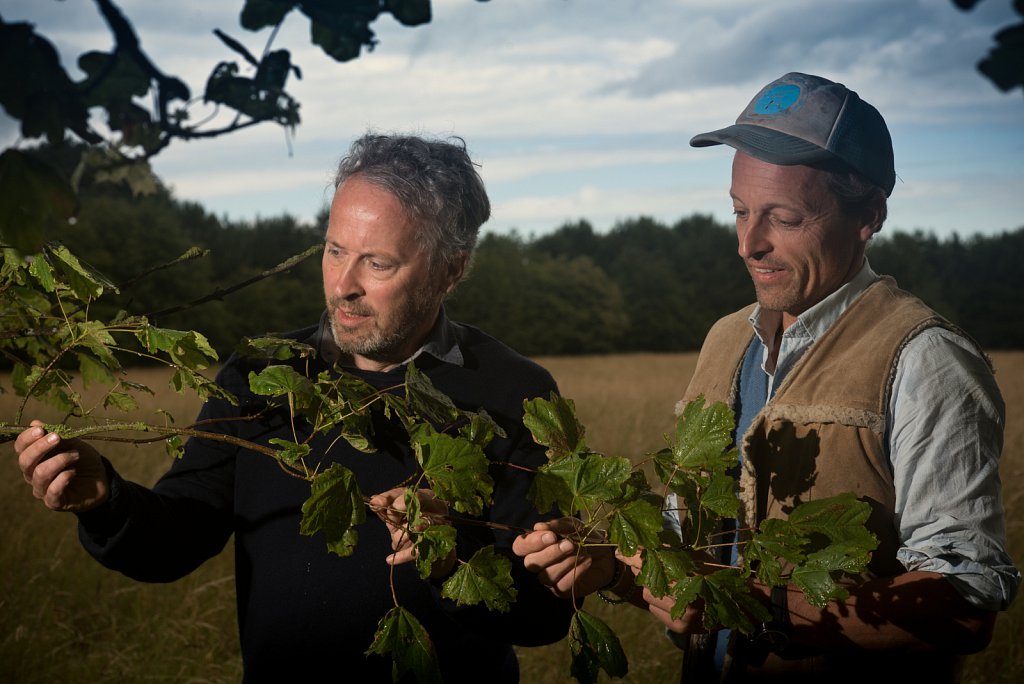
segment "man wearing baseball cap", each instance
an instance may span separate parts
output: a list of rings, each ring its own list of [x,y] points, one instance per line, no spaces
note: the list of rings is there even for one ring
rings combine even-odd
[[[796,585],[771,588],[755,584],[755,591],[771,608],[773,620],[752,636],[703,629],[700,607],[692,603],[680,619],[670,618],[674,600],[631,591],[633,580],[602,553],[573,573],[563,573],[566,560],[579,552],[568,544],[544,544],[544,530],[520,538],[516,551],[553,591],[586,593],[626,575],[611,591],[648,610],[666,625],[673,640],[685,650],[683,681],[857,681],[883,676],[929,682],[956,681],[963,655],[987,647],[997,611],[1006,609],[1019,588],[1020,575],[1007,554],[998,467],[1003,438],[1005,408],[986,355],[968,335],[869,266],[865,253],[870,239],[881,229],[896,178],[891,138],[880,112],[843,85],[812,75],[791,72],[763,87],[731,126],[692,137],[693,147],[725,145],[735,148],[731,189],[739,252],[753,281],[757,302],[716,322],[707,336],[683,400],[726,401],[737,413],[736,443],[741,454],[738,529],[751,529],[769,518],[784,518],[800,503],[852,491],[873,510],[867,526],[879,539],[865,578],[849,587],[849,599],[820,609],[808,603]],[[676,504],[666,502],[666,526],[682,531]],[[640,558],[624,560],[637,573]]]

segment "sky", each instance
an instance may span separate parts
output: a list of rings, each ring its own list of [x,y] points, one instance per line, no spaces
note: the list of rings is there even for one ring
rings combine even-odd
[[[998,29],[1019,21],[1008,0],[984,0],[971,12],[960,11],[949,0],[504,0],[433,0],[431,23],[407,28],[385,13],[371,26],[379,41],[375,49],[346,64],[333,61],[309,41],[309,20],[296,11],[289,14],[272,47],[289,49],[303,79],[290,79],[287,89],[301,104],[301,122],[293,134],[272,123],[213,139],[174,143],[152,160],[155,170],[179,199],[194,201],[219,216],[242,221],[288,214],[309,222],[329,200],[331,172],[352,141],[368,130],[462,137],[479,167],[492,201],[492,217],[483,231],[538,236],[584,218],[602,233],[622,221],[646,215],[668,225],[698,212],[730,224],[732,209],[728,194],[732,150],[726,147],[690,148],[692,135],[729,125],[761,87],[790,70],[812,73],[843,83],[881,111],[893,136],[897,176],[885,231],[923,231],[939,237],[989,235],[1024,227],[1024,97],[1020,89],[1004,94],[976,70]],[[183,79],[197,97],[216,62],[239,60],[211,31],[218,27],[259,55],[271,31],[248,32],[237,23],[243,0],[114,0],[134,24],[143,49],[163,71]],[[78,80],[77,55],[91,49],[109,50],[113,41],[92,0],[0,0],[0,14],[6,22],[29,21],[59,49],[65,69]],[[15,123],[0,113],[0,146],[22,144]],[[200,106],[191,113],[194,121],[210,113]]]

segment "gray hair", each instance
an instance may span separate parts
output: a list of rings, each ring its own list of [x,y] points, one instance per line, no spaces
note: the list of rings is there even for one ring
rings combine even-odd
[[[874,232],[879,232],[887,216],[887,193],[883,188],[863,176],[844,163],[836,161],[832,163],[812,164],[825,172],[826,187],[836,199],[843,214],[849,217],[859,218],[867,214],[875,214],[877,222]]]
[[[431,140],[416,136],[367,133],[353,143],[347,155],[340,161],[334,180],[335,189],[354,175],[394,195],[420,229],[418,236],[421,246],[429,254],[431,269],[442,264],[450,266],[464,256],[471,257],[476,244],[479,228],[490,217],[490,204],[483,182],[467,152],[464,140],[458,137],[441,140]]]

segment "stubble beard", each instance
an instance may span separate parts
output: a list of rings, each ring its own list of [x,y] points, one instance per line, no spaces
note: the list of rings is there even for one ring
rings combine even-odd
[[[785,312],[796,306],[799,300],[799,293],[793,290],[791,281],[772,286],[759,284],[754,277],[753,269],[766,266],[762,264],[747,264],[755,290],[756,299],[761,308],[771,311]]]
[[[379,313],[367,305],[357,302],[349,302],[336,298],[329,299],[327,303],[330,314],[331,333],[336,345],[342,352],[374,360],[396,362],[405,361],[394,358],[409,346],[410,338],[429,316],[433,322],[433,312],[438,303],[427,290],[417,290],[398,307],[388,319],[382,321]],[[354,314],[370,316],[373,324],[369,330],[362,332],[341,325],[334,314],[339,308]]]

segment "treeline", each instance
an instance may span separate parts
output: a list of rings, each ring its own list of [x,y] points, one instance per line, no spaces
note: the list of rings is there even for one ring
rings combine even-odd
[[[540,237],[488,234],[482,237],[472,271],[447,305],[450,317],[479,326],[527,355],[562,355],[641,351],[673,352],[698,349],[710,325],[719,317],[752,301],[754,289],[736,252],[733,229],[699,213],[668,226],[644,217],[627,220],[601,234],[584,221],[566,225]],[[98,186],[83,193],[80,217],[59,239],[118,285],[122,293],[97,307],[97,316],[113,316],[120,308],[136,314],[152,314],[220,292],[322,242],[326,216],[322,213],[315,225],[304,225],[288,215],[239,223],[218,218],[194,203],[177,201],[167,192],[137,198],[110,186]],[[869,249],[870,262],[877,271],[887,273],[991,349],[1024,347],[1024,228],[994,236],[939,240],[931,234],[898,232],[887,226]],[[323,307],[319,255],[312,256],[295,269],[195,307],[155,316],[157,325],[202,331],[221,354],[228,353],[242,336],[295,329],[316,321]],[[209,255],[167,268],[155,268],[176,258],[194,245],[210,251]]]

